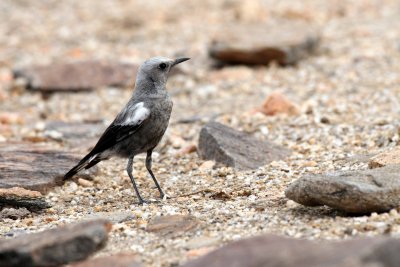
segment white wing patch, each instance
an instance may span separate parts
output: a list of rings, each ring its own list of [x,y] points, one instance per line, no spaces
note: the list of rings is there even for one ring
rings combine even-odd
[[[125,120],[122,124],[123,125],[134,125],[139,124],[149,116],[150,112],[150,110],[145,107],[143,102],[139,102],[134,106],[134,110],[133,111]]]

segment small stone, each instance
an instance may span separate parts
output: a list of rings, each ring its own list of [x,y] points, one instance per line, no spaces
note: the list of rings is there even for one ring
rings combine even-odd
[[[384,212],[400,206],[400,165],[391,165],[381,168],[356,171],[341,171],[332,173],[312,175],[305,176],[292,183],[286,190],[285,193],[288,198],[307,206],[313,206],[326,205],[350,213],[358,213],[365,214],[375,212]]]
[[[31,210],[37,210],[49,208],[50,206],[45,200],[43,196],[40,192],[28,190],[23,188],[17,187],[10,188],[0,188],[0,204],[12,206],[17,207],[25,207]]]
[[[37,233],[31,234],[21,235],[13,239],[0,241],[0,266],[6,266],[10,267],[17,266],[59,266],[65,264],[82,260],[86,258],[96,251],[105,246],[108,233],[112,227],[106,220],[98,220],[96,221],[85,222],[56,228]]]
[[[188,215],[167,215],[163,216],[158,216],[150,220],[146,228],[146,231],[159,234],[163,236],[173,236],[175,237],[181,235],[185,232],[192,231],[198,226],[199,222],[195,217]]]
[[[138,267],[143,266],[136,261],[138,255],[132,254],[127,254],[121,253],[119,254],[112,255],[110,256],[100,257],[96,258],[70,265],[72,267],[111,267],[109,266],[116,267]]]
[[[211,247],[200,247],[202,248],[193,249],[189,250],[186,254],[186,255],[189,259],[194,258],[196,258],[204,255],[208,253],[215,248]]]
[[[259,140],[245,133],[236,130],[216,122],[209,122],[201,129],[198,148],[200,156],[204,159],[209,160],[214,160],[219,163],[239,169],[254,169],[267,164],[275,160],[283,159],[289,155],[289,150],[266,141]]]
[[[192,153],[197,151],[197,146],[195,144],[192,144],[185,146],[177,152],[177,155],[181,156],[184,155]]]
[[[283,65],[294,64],[315,51],[319,41],[319,34],[308,24],[297,22],[275,22],[277,23],[264,24],[256,23],[246,24],[224,25],[219,32],[222,33],[214,37],[210,46],[209,51],[210,56],[215,59],[225,63],[254,65],[259,64],[268,64],[273,61]]]
[[[375,156],[370,159],[368,164],[369,168],[374,169],[372,168],[377,168],[392,164],[400,164],[400,147],[396,147],[396,148],[390,151],[384,152],[379,154]]]
[[[266,115],[272,116],[278,114],[285,113],[283,114],[293,115],[297,115],[300,113],[298,107],[287,99],[286,97],[279,92],[272,92],[266,99],[259,111]]]
[[[78,184],[84,187],[93,187],[93,182],[85,179],[79,178],[78,180]]]
[[[215,162],[211,160],[209,160],[204,162],[199,166],[198,170],[199,169],[201,171],[211,170],[215,165]]]
[[[305,162],[304,162],[302,166],[305,167],[315,167],[319,164],[315,161],[307,161]]]

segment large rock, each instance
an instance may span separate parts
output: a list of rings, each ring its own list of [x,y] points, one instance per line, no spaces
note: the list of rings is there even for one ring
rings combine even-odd
[[[289,64],[294,64],[315,50],[319,42],[319,34],[307,24],[296,22],[284,22],[282,23],[272,23],[264,25],[260,24],[243,24],[227,25],[219,31],[221,33],[214,38],[209,49],[209,53],[211,57],[225,63],[242,64],[254,65],[257,64],[267,64],[274,61],[284,65]]]
[[[392,164],[400,164],[400,147],[398,147],[394,149],[393,150],[384,152],[377,155],[371,158],[368,164],[370,168],[376,168],[381,167]]]
[[[38,191],[43,193],[55,186],[63,183],[62,179],[65,173],[79,161],[82,155],[79,155],[45,145],[26,142],[4,143],[0,143],[0,188],[22,187],[23,188]],[[89,172],[96,172],[95,168]]]
[[[4,240],[0,241],[0,267],[5,267],[22,266],[26,267],[35,266],[58,266],[65,264],[82,260],[86,258],[96,251],[105,246],[111,226],[107,221],[101,220],[86,222],[57,228],[37,233],[18,236],[17,238],[9,240]]]
[[[33,65],[13,71],[14,78],[22,78],[27,80],[29,89],[43,91],[68,91],[91,90],[99,87],[110,86],[130,86],[134,84],[136,74],[138,66],[134,64],[123,63],[119,62],[105,62],[93,60],[65,63],[55,63],[47,65]]]
[[[147,226],[146,231],[156,233],[163,236],[175,237],[180,235],[185,232],[195,230],[199,223],[196,217],[188,215],[183,215],[175,214],[177,215],[172,215],[158,216],[150,220]]]
[[[272,161],[284,159],[290,152],[286,149],[268,142],[259,140],[243,132],[241,132],[216,122],[210,122],[201,129],[198,148],[199,154],[203,159],[214,160],[225,165],[241,169],[254,169],[264,165]]]
[[[360,213],[383,212],[400,206],[400,165],[391,165],[381,168],[356,171],[347,171],[305,176],[292,183],[285,192],[287,197],[303,205],[310,206],[326,205],[350,213]]]
[[[0,205],[4,205],[18,207],[25,207],[31,210],[38,210],[43,209],[51,207],[45,200],[43,196],[40,192],[28,190],[18,187],[9,188],[5,189],[0,187]]]
[[[116,267],[138,267],[143,266],[136,261],[137,255],[133,254],[115,254],[115,255],[96,258],[78,263],[70,265],[72,267],[111,267],[109,266]]]
[[[266,235],[233,242],[225,246],[188,263],[184,264],[183,267],[218,267],[222,266],[241,267],[332,267],[395,267],[399,266],[400,256],[398,252],[400,248],[400,240],[388,237],[368,238],[338,242],[318,242],[288,238],[271,235]]]

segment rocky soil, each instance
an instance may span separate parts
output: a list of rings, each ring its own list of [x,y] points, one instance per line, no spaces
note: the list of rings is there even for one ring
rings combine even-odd
[[[55,1],[2,0],[0,7],[0,188],[16,186],[41,192],[26,192],[22,189],[1,193],[0,230],[0,258],[15,238],[85,220],[108,219],[113,225],[109,230],[107,244],[93,256],[113,261],[113,255],[125,255],[118,258],[146,266],[202,266],[190,261],[232,241],[264,234],[270,234],[325,243],[367,237],[385,236],[400,237],[400,228],[398,172],[391,172],[388,178],[380,168],[399,169],[400,142],[400,3],[395,0],[326,1],[322,0],[288,1],[267,0],[257,1],[192,1],[176,0],[160,2],[155,0],[137,1]],[[99,164],[97,168],[62,184],[61,175],[92,147],[98,137],[128,100],[133,90],[128,80],[116,80],[94,79],[94,86],[79,86],[80,78],[68,89],[68,81],[61,82],[63,88],[32,86],[19,70],[32,66],[93,61],[119,62],[118,67],[129,66],[134,75],[135,66],[152,56],[191,57],[169,80],[168,89],[175,104],[169,129],[153,158],[153,170],[168,196],[165,200],[158,199],[158,193],[144,166],[144,156],[135,157],[134,172],[142,196],[151,202],[140,207],[125,169],[125,160],[113,159]],[[210,121],[216,121],[259,140],[273,143],[289,154],[257,167],[241,169],[203,158],[196,152],[201,128]],[[310,176],[320,180],[340,178],[350,199],[369,195],[361,208],[350,207],[352,200],[341,204],[336,191],[316,194],[310,204],[284,193],[294,181],[303,186],[296,191],[301,198],[309,198]],[[254,42],[243,44],[237,40],[226,40],[225,29],[234,30],[238,24],[238,33],[266,25],[277,38],[243,34],[246,39],[254,37]],[[230,43],[231,50],[222,57],[211,57],[219,40]],[[356,176],[370,172],[380,176],[375,180]],[[284,35],[289,23],[295,30],[290,38]],[[12,192],[23,192],[22,206]],[[39,203],[40,208],[28,208],[31,202]],[[233,65],[244,58],[258,59]],[[347,181],[337,172],[352,176]],[[375,207],[374,197],[379,197],[379,207]],[[61,80],[41,79],[47,83]],[[38,71],[42,76],[51,72]],[[229,147],[225,151],[238,151]]]

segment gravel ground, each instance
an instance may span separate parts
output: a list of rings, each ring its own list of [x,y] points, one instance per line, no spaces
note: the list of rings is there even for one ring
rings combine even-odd
[[[363,0],[349,1],[289,1],[266,0],[261,2],[215,1],[190,2],[181,0],[165,1],[161,7],[160,1],[54,1],[2,0],[0,4],[0,15],[3,19],[0,25],[0,112],[12,112],[23,118],[17,123],[0,129],[0,138],[4,142],[41,134],[41,125],[48,120],[81,121],[104,120],[109,123],[129,98],[132,89],[105,88],[92,92],[53,95],[47,98],[22,90],[20,82],[11,80],[11,68],[27,64],[92,58],[120,60],[139,63],[150,56],[161,55],[172,57],[179,55],[189,56],[193,59],[182,66],[185,73],[170,78],[168,87],[174,101],[174,109],[169,129],[154,159],[153,170],[170,198],[161,202],[144,165],[144,157],[137,157],[134,168],[143,197],[155,201],[138,207],[123,161],[113,160],[99,164],[100,170],[89,187],[85,181],[71,181],[49,193],[46,198],[54,206],[47,211],[19,220],[6,219],[0,223],[0,234],[32,232],[82,219],[95,212],[131,211],[135,216],[133,220],[115,224],[108,245],[97,255],[112,254],[122,251],[133,251],[146,266],[174,266],[228,241],[264,233],[275,233],[293,237],[321,240],[335,240],[385,234],[400,236],[400,216],[397,210],[368,216],[351,217],[326,207],[304,207],[286,199],[283,192],[289,183],[305,174],[367,168],[369,157],[399,144],[400,124],[400,3],[394,0],[372,1]],[[321,32],[321,45],[316,54],[291,67],[268,66],[251,68],[242,66],[213,69],[207,55],[207,45],[222,23],[263,22],[282,18],[295,21],[306,21],[319,27]],[[211,118],[235,128],[249,132],[261,139],[267,139],[292,150],[292,155],[285,161],[274,162],[255,171],[241,171],[219,166],[209,169],[195,153],[179,155],[180,149],[196,143],[201,126]],[[144,231],[150,218],[166,214],[191,214],[200,220],[198,228],[176,237],[164,237]],[[297,116],[280,115],[269,117],[254,112],[268,94],[277,89],[299,106],[302,112]],[[200,118],[186,125],[179,121],[196,117]],[[53,141],[55,147],[63,145]]]

